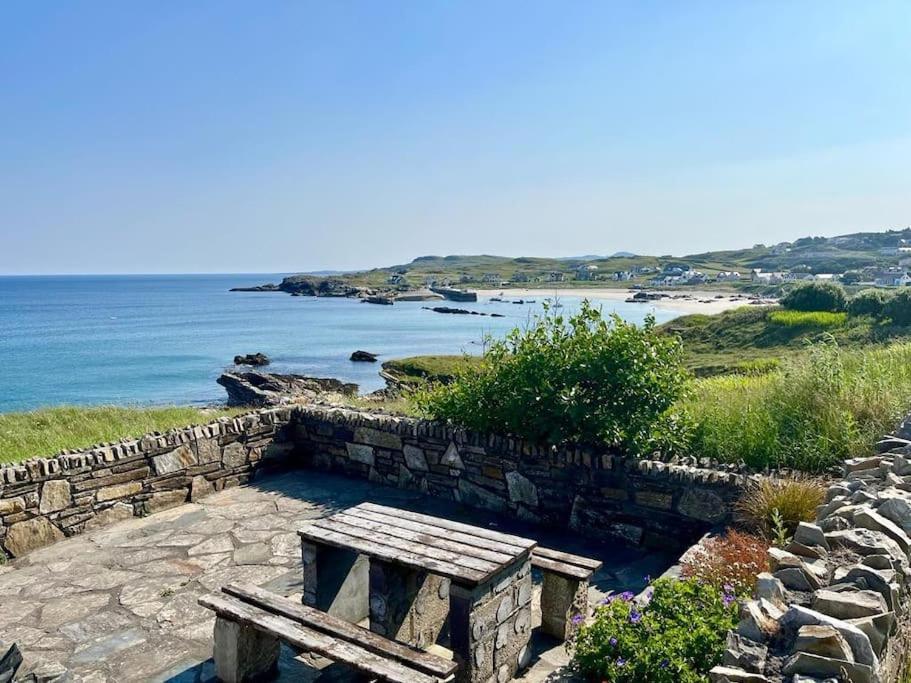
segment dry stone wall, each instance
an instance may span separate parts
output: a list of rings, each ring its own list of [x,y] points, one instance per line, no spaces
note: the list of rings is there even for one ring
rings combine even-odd
[[[859,683],[884,683],[898,680],[902,667],[907,665],[909,638],[908,590],[911,570],[911,441],[892,435],[880,443],[881,456],[846,460],[843,479],[829,486],[824,504],[817,509],[816,524],[801,523],[788,547],[769,549],[770,571],[757,577],[756,598],[743,605],[740,624],[729,634],[723,664],[711,670],[712,683],[758,683],[836,681]],[[908,419],[897,432],[910,436]]]
[[[729,522],[733,503],[738,498],[749,477],[738,473],[626,458],[616,454],[577,449],[554,449],[529,444],[513,438],[468,432],[435,422],[321,406],[294,407],[291,436],[296,447],[296,456],[308,467],[365,478],[379,483],[421,491],[472,506],[508,514],[527,521],[564,528],[568,526],[594,537],[615,537],[634,544],[685,546],[697,539],[705,530]]]
[[[212,423],[91,448],[50,458],[38,458],[0,468],[0,550],[13,558],[76,533],[135,516],[149,514],[193,500],[217,490],[245,483],[263,466],[283,461],[293,447],[286,438],[291,409],[277,408],[231,418],[222,418]]]

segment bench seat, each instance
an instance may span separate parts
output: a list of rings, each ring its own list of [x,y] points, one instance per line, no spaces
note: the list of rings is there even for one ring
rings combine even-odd
[[[315,654],[347,666],[376,679],[393,683],[440,683],[453,679],[457,666],[454,662],[382,637],[362,627],[254,586],[233,584],[222,588],[224,595],[212,595],[200,597],[199,604],[214,611],[217,616],[215,632],[215,652],[216,672],[220,680],[235,683],[267,674],[276,667],[279,641],[284,641],[294,649]]]

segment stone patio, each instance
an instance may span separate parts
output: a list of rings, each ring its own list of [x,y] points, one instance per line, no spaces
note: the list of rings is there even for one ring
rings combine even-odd
[[[594,577],[591,599],[595,602],[607,592],[642,589],[644,575],[658,575],[674,562],[675,557],[571,537],[568,531],[556,533],[411,492],[379,486],[368,482],[312,472],[292,472],[260,479],[251,485],[224,490],[202,500],[144,518],[130,520],[54,544],[0,568],[0,642],[18,642],[26,657],[25,666],[51,672],[62,664],[76,680],[96,683],[136,681],[214,681],[212,658],[213,614],[197,605],[198,597],[231,582],[251,582],[287,596],[301,594],[300,540],[295,532],[302,523],[366,501],[407,508],[538,539],[542,545],[602,559],[605,567]],[[567,658],[562,644],[541,635],[534,640],[535,662],[520,681],[555,681],[565,679]],[[281,680],[321,680],[328,676],[283,650]]]

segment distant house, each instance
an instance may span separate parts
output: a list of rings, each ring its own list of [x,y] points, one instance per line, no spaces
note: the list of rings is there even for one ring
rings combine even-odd
[[[739,281],[742,276],[738,271],[720,271],[716,276],[717,281],[722,282],[735,281]]]
[[[890,268],[879,273],[875,278],[874,282],[876,286],[885,287],[898,287],[911,285],[911,278],[906,271],[896,268]]]
[[[558,271],[551,271],[547,277],[547,281],[552,282],[565,282],[565,273]]]
[[[634,276],[633,272],[629,271],[617,271],[610,276],[610,279],[614,281],[626,281],[633,280]]]
[[[387,283],[391,285],[404,285],[408,283],[404,275],[400,273],[394,273],[387,279]]]
[[[485,273],[482,277],[482,282],[486,284],[498,284],[502,282],[501,276],[497,273]]]
[[[594,279],[599,266],[593,265],[581,264],[575,271],[575,279],[585,281]]]
[[[518,271],[513,274],[510,279],[513,282],[522,282],[522,283],[531,281],[528,274],[524,272]]]
[[[780,284],[785,281],[785,277],[789,273],[777,272],[764,272],[760,269],[753,269],[751,272],[751,281],[762,284]]]

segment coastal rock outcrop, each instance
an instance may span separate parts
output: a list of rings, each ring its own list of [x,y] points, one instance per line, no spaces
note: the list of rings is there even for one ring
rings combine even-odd
[[[270,359],[265,354],[257,352],[253,354],[237,355],[234,357],[233,361],[235,365],[261,366],[270,365]]]
[[[350,359],[351,361],[360,362],[377,362],[377,354],[376,354],[361,350],[356,350],[351,354]]]
[[[250,287],[239,287],[231,288],[230,291],[254,292],[272,292],[279,291],[299,296],[352,297],[357,297],[373,295],[373,291],[366,288],[354,286],[340,279],[305,275],[294,275],[285,278],[278,284],[271,283]]]
[[[317,378],[291,374],[278,374],[258,372],[237,373],[225,372],[217,379],[218,383],[225,388],[228,394],[228,406],[246,406],[263,407],[283,405],[288,403],[309,402],[329,394],[339,394],[345,396],[357,395],[358,385],[330,378]]]

